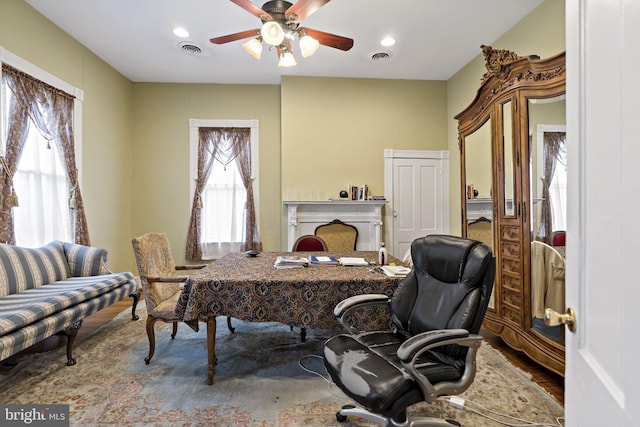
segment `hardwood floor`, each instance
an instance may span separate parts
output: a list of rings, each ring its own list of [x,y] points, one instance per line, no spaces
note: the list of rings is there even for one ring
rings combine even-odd
[[[482,329],[480,333],[487,341],[493,347],[498,350],[515,366],[532,375],[532,379],[541,386],[557,400],[564,405],[564,378],[534,362],[522,353],[512,349],[504,343],[501,339],[485,329]],[[99,327],[106,323],[124,310],[131,311],[131,298],[125,298],[125,299],[106,308],[86,318],[83,322],[78,334],[78,341],[89,335]],[[142,318],[138,322],[145,322],[146,319]],[[142,299],[139,304],[145,304]]]

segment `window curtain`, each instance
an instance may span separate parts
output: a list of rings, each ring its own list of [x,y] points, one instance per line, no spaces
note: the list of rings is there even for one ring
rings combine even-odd
[[[544,176],[541,178],[542,182],[541,216],[536,239],[537,240],[550,244],[551,235],[553,226],[550,186],[556,169],[556,164],[560,159],[566,159],[566,132],[545,132],[543,144],[544,170]]]
[[[15,204],[13,194],[12,176],[20,159],[31,123],[33,123],[46,139],[55,143],[61,156],[61,162],[65,167],[70,190],[69,199],[70,216],[72,220],[74,242],[89,246],[90,242],[82,197],[79,186],[75,155],[73,130],[72,126],[74,97],[7,65],[2,64],[2,79],[12,93],[7,130],[7,140],[5,144],[5,156],[2,160],[3,172],[2,188],[0,192],[0,241],[15,245],[15,237],[11,209]]]
[[[226,165],[235,161],[241,176],[246,193],[246,201],[242,241],[240,250],[263,250],[257,227],[251,171],[251,161],[250,128],[199,128],[198,161],[198,168],[186,249],[186,260],[197,261],[203,259],[201,224],[202,224],[202,202],[201,195],[209,179],[214,161]]]

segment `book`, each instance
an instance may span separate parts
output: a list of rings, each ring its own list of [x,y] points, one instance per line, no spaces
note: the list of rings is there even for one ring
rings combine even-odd
[[[364,259],[365,258],[351,257],[341,257],[339,261],[341,265],[346,266],[369,266],[369,262]]]
[[[310,261],[312,264],[326,266],[334,266],[339,264],[339,262],[335,257],[331,256],[317,256],[313,255],[315,256],[310,256]]]
[[[383,265],[381,268],[385,274],[389,277],[393,277],[400,278],[405,277],[411,270],[411,268],[402,266]]]
[[[275,264],[274,262],[274,267],[278,269],[293,268],[300,268],[305,267],[309,265],[309,260],[305,257],[289,255],[281,255],[276,258]]]

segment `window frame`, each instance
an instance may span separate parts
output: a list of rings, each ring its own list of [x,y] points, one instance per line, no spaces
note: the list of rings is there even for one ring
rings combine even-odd
[[[222,128],[226,127],[245,128],[250,128],[251,162],[251,174],[254,198],[254,205],[256,213],[256,225],[260,230],[260,218],[259,171],[259,121],[254,119],[250,120],[231,120],[209,119],[192,119],[189,119],[189,154],[190,158],[189,167],[190,171],[189,176],[189,197],[190,209],[194,199],[195,185],[197,179],[199,132],[199,128],[203,127],[210,128]]]

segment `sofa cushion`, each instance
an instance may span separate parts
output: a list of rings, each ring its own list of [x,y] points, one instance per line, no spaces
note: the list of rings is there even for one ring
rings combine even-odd
[[[135,284],[134,276],[128,272],[123,273],[114,273],[102,276],[82,277],[75,277],[27,290],[18,294],[8,295],[0,298],[0,336],[4,335],[39,320],[72,306],[100,296],[120,287],[131,283]]]
[[[4,335],[0,335],[0,360],[3,360],[60,331],[72,325],[79,320],[83,319],[103,308],[123,299],[136,291],[137,285],[133,280],[115,289],[98,297],[89,299],[81,303],[72,306]]]
[[[101,248],[85,246],[83,245],[65,242],[64,244],[64,250],[68,263],[70,273],[70,277],[92,276],[108,274],[111,271],[106,267],[107,255],[107,251]]]
[[[27,248],[4,244],[0,244],[0,296],[12,294],[39,287],[43,285],[68,278],[70,274],[67,260],[62,242],[55,241],[39,248]]]

